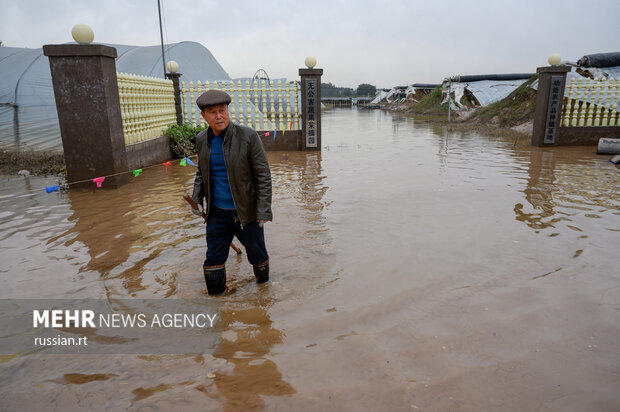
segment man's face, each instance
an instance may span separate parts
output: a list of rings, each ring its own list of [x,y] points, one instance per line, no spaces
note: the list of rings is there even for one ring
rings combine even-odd
[[[228,127],[230,120],[229,121],[228,105],[224,104],[219,105],[206,107],[201,113],[203,118],[207,122],[209,126],[213,131],[215,135],[219,135]]]

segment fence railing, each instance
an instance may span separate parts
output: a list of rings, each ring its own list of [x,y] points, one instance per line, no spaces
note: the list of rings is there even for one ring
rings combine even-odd
[[[174,98],[174,90],[172,81],[163,79],[123,73],[117,73],[117,78],[125,144],[130,144],[159,137],[168,125],[176,123],[176,114]]]
[[[618,79],[598,80],[584,79],[582,78],[576,81],[573,77],[569,82],[567,89],[567,96],[564,101],[562,115],[561,126],[620,126],[620,122],[618,108],[618,100],[620,96],[620,83]]]
[[[195,103],[196,98],[205,91],[213,89],[225,91],[232,97],[229,109],[231,120],[237,123],[251,127],[257,130],[297,130],[301,128],[299,102],[300,86],[298,82],[287,82],[283,85],[280,79],[275,86],[273,81],[255,80],[250,84],[249,79],[243,86],[240,80],[236,84],[232,81],[214,82],[207,81],[202,84],[199,80],[196,85],[190,81],[188,86],[182,81],[181,90],[183,105],[183,113],[184,123],[194,126],[206,125]]]

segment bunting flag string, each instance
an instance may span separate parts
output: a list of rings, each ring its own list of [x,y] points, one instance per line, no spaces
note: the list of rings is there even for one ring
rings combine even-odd
[[[278,131],[276,127],[273,132],[273,136],[274,142],[276,139],[277,131]],[[268,131],[263,134],[260,135],[263,136],[267,137],[271,135],[271,132]],[[288,130],[291,131],[293,126],[293,122],[292,120],[288,126]],[[287,128],[287,124],[285,123],[283,128],[282,133],[286,132]]]
[[[97,188],[101,188],[105,178],[112,177],[128,173],[133,173],[134,177],[138,177],[139,174],[143,172],[143,170],[155,167],[160,167],[160,164],[156,164],[144,168],[126,171],[90,179],[61,184],[62,185],[44,186],[44,189],[47,194],[67,188],[72,185],[89,182],[94,182]],[[5,197],[11,197],[31,193],[32,190],[20,192],[0,195],[0,198]],[[187,164],[197,167],[199,166],[187,157],[183,159],[178,159],[179,163],[185,162]],[[166,172],[167,170],[167,166],[171,166],[172,162],[161,163],[166,166]]]
[[[84,180],[76,181],[59,185],[48,186],[44,186],[44,189],[47,194],[58,191],[62,188],[64,190],[69,188],[69,186],[88,182],[94,182],[97,188],[101,188],[106,178],[122,175],[128,173],[132,173],[137,178],[143,171],[143,170],[155,167],[160,167],[159,163],[154,165],[148,166],[141,169],[136,169],[112,174]],[[188,164],[198,168],[198,156],[196,153],[196,163],[191,160],[190,158],[186,157],[182,159],[177,159],[180,166],[185,166]],[[29,190],[21,192],[9,194],[4,194],[0,195],[0,198],[7,197],[12,197],[33,192]],[[168,165],[169,166],[173,165],[171,161],[160,164],[165,166],[165,170],[167,174]],[[277,133],[277,128],[273,131],[274,141]],[[271,132],[266,132],[265,136],[269,136]]]

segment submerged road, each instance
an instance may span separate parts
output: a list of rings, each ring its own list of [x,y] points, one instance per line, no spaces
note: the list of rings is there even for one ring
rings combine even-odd
[[[273,281],[257,286],[244,253],[239,259],[232,250],[228,262],[228,292],[214,299],[203,294],[204,224],[190,213],[182,195],[192,187],[194,167],[149,168],[121,189],[45,193],[42,187],[56,184],[53,178],[5,176],[0,183],[0,219],[0,299],[95,299],[109,303],[125,299],[203,299],[217,305],[220,321],[216,345],[204,353],[189,355],[129,354],[49,355],[45,351],[0,354],[0,403],[5,410],[121,410],[298,410],[483,411],[611,411],[620,409],[620,193],[620,170],[592,148],[535,148],[473,133],[448,133],[445,128],[386,112],[337,109],[324,112],[322,153],[269,152],[273,181],[273,221],[265,225]],[[5,335],[27,331],[1,331]]]

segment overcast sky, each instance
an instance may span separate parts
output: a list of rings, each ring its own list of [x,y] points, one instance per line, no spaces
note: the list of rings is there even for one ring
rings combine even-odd
[[[365,82],[381,87],[421,83],[439,83],[446,76],[472,74],[534,72],[536,67],[546,65],[549,54],[558,53],[566,60],[575,61],[586,54],[620,50],[620,0],[500,0],[496,1],[418,0],[364,0],[264,1],[161,0],[165,21],[165,42],[196,41],[207,47],[231,77],[250,77],[261,67],[272,77],[296,78],[306,56],[311,54],[317,58],[317,67],[324,69],[323,81],[351,88]],[[0,39],[5,46],[38,48],[45,44],[72,42],[71,27],[78,23],[88,24],[95,32],[95,42],[134,45],[159,45],[160,41],[157,0],[0,0]]]

